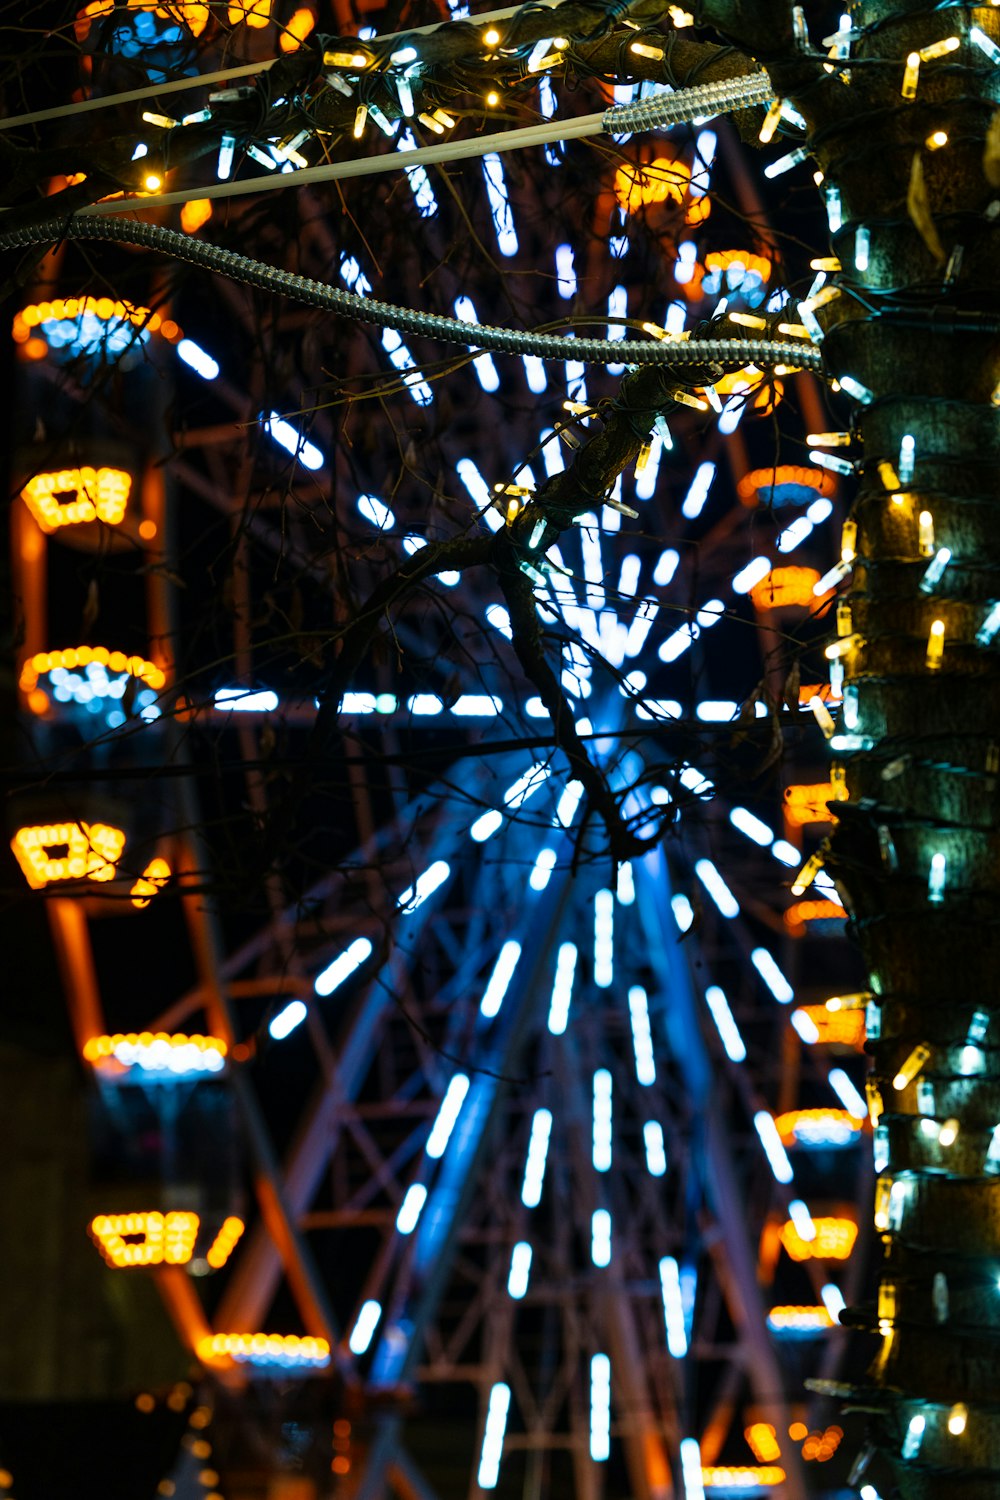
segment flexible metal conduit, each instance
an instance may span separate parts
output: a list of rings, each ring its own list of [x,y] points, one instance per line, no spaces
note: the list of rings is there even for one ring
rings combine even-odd
[[[750,363],[781,364],[819,370],[822,354],[810,344],[789,340],[716,339],[620,341],[534,333],[467,323],[450,317],[403,308],[286,271],[176,231],[146,223],[79,214],[69,219],[50,220],[35,226],[0,232],[0,249],[21,249],[66,238],[104,240],[147,248],[227,276],[235,280],[327,311],[378,326],[460,345],[477,350],[597,364],[614,362],[635,365],[687,366],[714,363],[733,369]]]

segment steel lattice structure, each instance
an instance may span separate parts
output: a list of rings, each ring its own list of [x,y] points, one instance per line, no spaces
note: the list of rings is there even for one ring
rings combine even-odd
[[[757,476],[738,390],[710,429],[682,409],[612,496],[637,518],[595,506],[561,541],[534,597],[577,729],[634,827],[675,833],[619,867],[553,738],[551,715],[517,677],[509,614],[482,575],[445,572],[417,610],[392,622],[403,669],[383,659],[342,700],[341,824],[331,824],[329,870],[310,847],[297,899],[272,875],[248,916],[218,848],[235,795],[262,827],[279,800],[267,768],[275,733],[301,747],[315,720],[315,701],[256,629],[271,569],[285,569],[343,625],[342,568],[364,594],[397,558],[447,535],[502,529],[506,507],[566,467],[555,427],[588,438],[608,375],[568,363],[549,377],[576,409],[539,419],[538,369],[519,361],[505,426],[490,420],[488,355],[450,379],[481,380],[479,404],[436,440],[451,469],[427,517],[426,483],[379,497],[378,455],[328,409],[314,412],[304,447],[292,381],[278,394],[264,358],[239,359],[260,332],[256,304],[222,277],[211,280],[212,321],[189,287],[170,303],[149,283],[161,328],[101,356],[132,383],[97,401],[87,392],[87,350],[60,364],[52,301],[67,273],[55,257],[42,271],[24,350],[20,427],[28,440],[44,407],[48,432],[22,460],[13,545],[26,625],[21,686],[25,738],[50,778],[15,806],[49,863],[40,879],[79,1047],[123,1136],[151,1109],[168,1139],[160,1202],[121,1204],[121,1212],[199,1215],[188,1253],[153,1255],[154,1275],[182,1342],[198,1360],[222,1439],[291,1404],[296,1364],[322,1388],[317,1421],[349,1425],[315,1494],[427,1496],[500,1491],[657,1500],[698,1492],[832,1495],[814,1459],[834,1410],[802,1378],[835,1379],[844,1352],[835,1312],[862,1290],[864,1236],[846,1270],[808,1246],[826,1224],[857,1225],[851,1204],[869,1188],[857,1091],[841,1064],[859,1037],[829,1030],[812,1002],[853,984],[850,960],[823,931],[841,926],[829,881],[812,911],[785,919],[788,876],[801,861],[801,832],[829,820],[821,802],[779,831],[774,792],[741,796],[741,743],[785,735],[798,781],[824,783],[807,690],[788,684],[782,642],[813,610],[759,595],[747,498],[771,488],[777,554],[800,548],[825,571],[836,492],[819,467]],[[54,526],[27,500],[95,500],[87,466],[130,473],[124,640],[68,646],[80,577],[65,585],[70,522]],[[365,291],[376,271],[338,240],[327,203],[302,188],[296,271]],[[123,969],[101,934],[117,910],[138,899],[153,944],[167,952],[158,1009],[123,993]],[[196,539],[214,526],[232,551],[227,654],[178,596],[178,583],[207,587]],[[209,390],[211,420],[172,426],[173,452],[161,466],[144,438],[153,408],[169,428],[168,381],[185,392],[177,351]],[[435,379],[384,336],[373,357],[404,376],[380,398],[392,414],[430,411]],[[198,1081],[149,1052],[156,1038],[206,1036],[220,1041],[218,1077]],[[275,348],[304,347],[314,375],[330,352],[305,315],[286,304],[273,314]],[[581,235],[579,283],[599,286],[610,317],[620,285],[604,242]],[[195,1152],[180,1121],[206,1097],[220,1148],[239,1139],[243,1166]],[[763,279],[699,264],[737,308],[761,306]],[[370,377],[374,346],[362,335],[345,342],[337,378]],[[733,135],[718,134],[745,211],[760,210]],[[92,1231],[102,1245],[154,1245],[154,1229],[122,1222]],[[189,1446],[168,1477],[179,1497],[206,1492]],[[109,548],[112,525],[100,511],[81,528],[83,553]],[[101,805],[121,822],[125,850],[107,851],[96,836]],[[794,380],[811,426],[823,426],[811,376]],[[434,656],[462,631],[461,658],[443,681]],[[52,873],[80,828],[85,868]],[[293,1350],[249,1346],[259,1330],[296,1336]],[[774,1458],[742,1437],[755,1423],[774,1430]],[[95,687],[91,664],[127,681],[118,698]],[[297,452],[276,484],[269,436]],[[421,218],[431,185],[410,178]],[[220,1490],[241,1495],[236,1461]],[[715,151],[696,126],[697,161]],[[489,223],[488,173],[476,212]],[[123,1258],[108,1276],[142,1276]],[[232,1220],[247,1230],[219,1249]]]

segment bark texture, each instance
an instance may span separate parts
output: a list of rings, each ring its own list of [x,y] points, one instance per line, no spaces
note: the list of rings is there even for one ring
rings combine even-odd
[[[829,866],[841,884],[871,977],[870,1040],[877,1177],[876,1222],[885,1244],[878,1305],[850,1317],[882,1337],[863,1404],[873,1409],[872,1436],[881,1460],[870,1473],[877,1489],[910,1500],[995,1500],[1000,1486],[1000,1185],[987,1154],[1000,1116],[1000,795],[1000,632],[990,644],[976,639],[1000,594],[1000,414],[990,400],[1000,378],[1000,301],[997,290],[997,195],[984,170],[984,146],[1000,94],[1000,69],[969,33],[973,25],[1000,47],[1000,12],[990,7],[936,9],[910,0],[863,0],[852,7],[852,63],[842,76],[825,72],[793,95],[809,124],[809,144],[841,204],[844,225],[832,235],[841,295],[820,310],[827,374],[860,382],[872,397],[855,405],[859,463],[857,557],[849,595],[854,643],[845,658],[845,703],[832,746],[845,767],[849,801],[840,804]],[[958,48],[921,63],[915,99],[901,94],[907,55],[957,36]],[[934,549],[951,549],[940,581],[921,587],[931,557],[920,547],[920,512],[933,516]],[[918,1044],[930,1049],[918,1072],[899,1089],[893,1083]],[[893,481],[906,435],[914,439],[914,475]],[[944,622],[944,654],[930,665],[927,641],[934,621]],[[940,900],[929,885],[935,855],[946,860]],[[738,5],[744,42],[753,6]],[[868,263],[858,253],[860,228],[869,233]]]

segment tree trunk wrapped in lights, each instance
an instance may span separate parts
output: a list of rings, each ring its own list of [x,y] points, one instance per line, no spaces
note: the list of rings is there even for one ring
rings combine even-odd
[[[852,1318],[883,1337],[862,1404],[872,1409],[871,1440],[905,1500],[996,1496],[1000,1467],[1000,1176],[1000,1016],[995,991],[1000,915],[996,697],[1000,580],[996,531],[1000,419],[991,399],[1000,377],[1000,323],[996,285],[996,172],[987,142],[1000,90],[1000,13],[993,8],[932,7],[894,0],[854,4],[842,70],[825,69],[819,43],[808,43],[800,9],[708,0],[700,17],[766,60],[778,92],[789,95],[808,122],[808,144],[822,171],[835,255],[843,265],[805,313],[819,320],[827,372],[852,399],[858,452],[853,579],[842,616],[844,705],[831,748],[845,766],[847,790],[828,862],[845,892],[870,975],[869,1044],[877,1177],[876,1222],[885,1246],[877,1308]]]

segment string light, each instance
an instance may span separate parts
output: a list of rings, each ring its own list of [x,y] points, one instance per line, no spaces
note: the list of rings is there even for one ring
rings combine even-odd
[[[122,469],[85,467],[34,475],[22,488],[21,497],[44,532],[50,533],[64,526],[77,525],[99,520],[107,525],[119,525],[125,516],[132,484],[131,476]]]
[[[205,1364],[244,1363],[264,1367],[273,1366],[283,1370],[322,1368],[330,1363],[330,1346],[324,1338],[309,1336],[238,1333],[220,1333],[200,1338],[196,1345],[197,1356]]]
[[[109,825],[80,822],[30,826],[19,828],[11,841],[11,847],[30,886],[37,890],[54,883],[86,879],[103,883],[113,880],[117,872],[116,866],[125,844],[125,832]]]
[[[895,1091],[902,1091],[915,1078],[931,1055],[932,1048],[923,1042],[914,1047],[905,1060],[892,1080]]]
[[[92,1220],[88,1230],[109,1266],[117,1268],[164,1264],[178,1265],[187,1263],[191,1258],[199,1226],[199,1215],[185,1211],[172,1211],[165,1214],[153,1211],[127,1214],[99,1215]]]
[[[86,1041],[83,1048],[84,1059],[99,1069],[127,1070],[135,1067],[150,1076],[180,1077],[202,1073],[217,1074],[223,1070],[228,1047],[222,1038],[197,1034],[144,1032],[95,1036]]]

